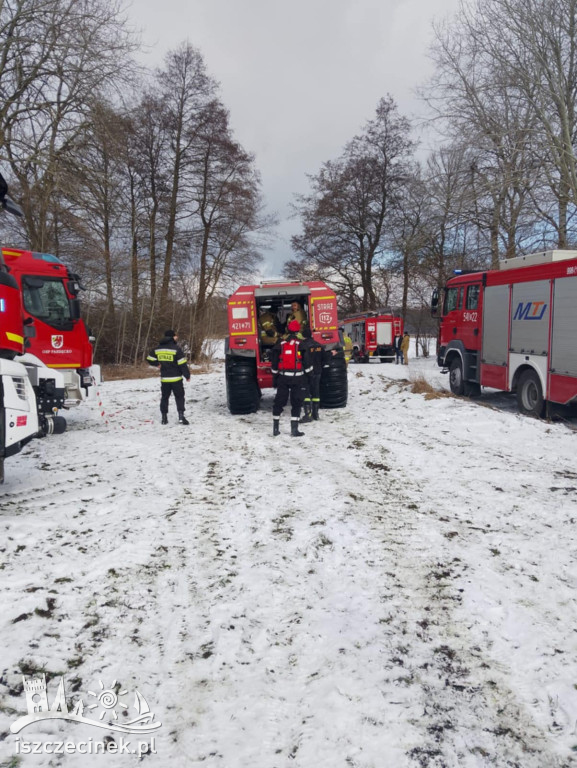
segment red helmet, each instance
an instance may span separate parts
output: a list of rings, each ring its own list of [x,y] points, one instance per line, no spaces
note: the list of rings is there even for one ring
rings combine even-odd
[[[300,329],[300,325],[299,321],[295,320],[291,320],[288,324],[288,331],[291,332],[298,332]]]

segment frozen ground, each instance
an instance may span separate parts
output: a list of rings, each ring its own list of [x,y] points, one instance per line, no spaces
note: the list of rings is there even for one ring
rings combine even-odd
[[[290,439],[286,413],[279,438],[272,438],[272,392],[266,392],[259,413],[236,418],[227,414],[222,364],[187,385],[188,427],[159,425],[157,380],[114,382],[100,386],[99,398],[71,413],[68,433],[30,444],[20,456],[6,461],[6,484],[0,488],[1,557],[0,766],[130,766],[139,762],[135,755],[14,755],[17,737],[31,741],[119,738],[112,732],[60,720],[36,722],[14,736],[9,725],[27,710],[20,672],[46,671],[51,701],[58,676],[64,674],[71,705],[118,682],[130,707],[137,687],[163,725],[156,733],[156,755],[144,757],[145,765],[220,768],[352,768],[475,767],[560,768],[577,764],[576,438],[571,425],[521,418],[507,396],[490,394],[481,405],[446,396],[432,399],[411,392],[407,378],[423,376],[445,390],[448,383],[432,361],[414,360],[409,366],[351,365],[349,408],[323,412],[301,440]]]

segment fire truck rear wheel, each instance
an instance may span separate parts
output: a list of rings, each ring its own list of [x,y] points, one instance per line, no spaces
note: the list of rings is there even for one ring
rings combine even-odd
[[[320,404],[322,408],[329,409],[345,407],[347,405],[348,393],[347,368],[344,357],[335,357],[330,360],[328,367],[323,368],[320,386]]]
[[[538,374],[533,370],[526,370],[521,375],[517,387],[517,396],[518,406],[521,413],[539,418],[543,417],[544,407],[544,402],[541,384]]]
[[[451,392],[455,395],[462,396],[465,394],[465,390],[462,363],[460,357],[454,357],[450,364],[449,371],[449,380]]]
[[[226,361],[226,381],[227,403],[230,413],[234,415],[241,415],[256,412],[259,406],[260,396],[256,372],[256,364],[254,360],[239,357],[229,356]]]

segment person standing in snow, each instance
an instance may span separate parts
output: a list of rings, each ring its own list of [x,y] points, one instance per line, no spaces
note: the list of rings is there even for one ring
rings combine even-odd
[[[396,335],[394,341],[394,347],[396,362],[396,364],[403,363],[403,355],[401,349],[402,336]]]
[[[403,364],[408,366],[408,357],[410,341],[410,337],[406,330],[405,332],[400,345],[401,351],[403,358]]]
[[[342,330],[343,334],[344,350],[344,354],[347,367],[353,355],[354,346],[353,348],[353,342],[351,338],[348,334],[343,327]]]
[[[177,333],[172,330],[167,330],[156,348],[146,357],[149,364],[155,367],[160,367],[161,385],[161,396],[160,407],[162,424],[168,424],[168,409],[170,394],[174,394],[180,424],[190,425],[184,414],[185,408],[185,397],[183,381],[183,377],[190,381],[190,372],[185,355],[177,343]]]
[[[273,348],[271,354],[271,371],[276,382],[277,390],[273,405],[273,436],[280,435],[280,417],[290,395],[291,409],[291,436],[303,437],[304,433],[298,430],[299,420],[307,383],[306,378],[313,370],[308,349],[301,346],[302,342],[298,337],[300,326],[299,321],[291,320],[287,325],[288,337],[280,340]]]
[[[308,327],[301,331],[304,339],[301,343],[301,350],[308,349],[310,357],[310,363],[312,366],[312,371],[307,378],[307,389],[304,400],[304,408],[305,414],[300,423],[309,423],[313,420],[319,420],[320,394],[320,382],[323,367],[327,365],[330,357],[337,354],[337,350],[326,351],[323,345],[319,342],[313,339],[311,330]]]

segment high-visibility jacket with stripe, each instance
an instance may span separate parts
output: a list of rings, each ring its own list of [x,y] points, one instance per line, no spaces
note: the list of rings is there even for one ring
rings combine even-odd
[[[173,338],[164,338],[159,343],[158,347],[152,351],[147,357],[147,361],[149,364],[160,368],[161,382],[171,383],[181,381],[183,377],[190,380],[190,371],[184,354]]]

